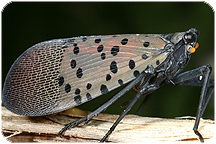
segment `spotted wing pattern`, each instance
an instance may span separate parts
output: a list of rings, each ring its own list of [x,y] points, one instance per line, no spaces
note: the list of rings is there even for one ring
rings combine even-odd
[[[164,52],[160,53],[164,47],[166,43],[158,34],[125,34],[124,35],[88,36],[53,40],[40,43],[35,45],[24,52],[15,62],[8,73],[4,86],[3,94],[4,96],[2,99],[5,106],[10,110],[18,114],[25,115],[36,116],[50,114],[58,112],[79,105],[96,97],[106,93],[134,79],[145,69],[147,65],[152,65],[156,68],[167,57],[167,53]]]

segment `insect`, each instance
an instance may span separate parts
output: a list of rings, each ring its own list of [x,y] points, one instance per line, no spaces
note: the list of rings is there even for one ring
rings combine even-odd
[[[101,142],[105,141],[126,114],[139,98],[147,96],[143,103],[145,104],[151,93],[160,87],[165,84],[174,85],[183,85],[198,86],[202,87],[199,105],[193,130],[199,138],[201,142],[204,142],[202,135],[198,131],[198,125],[213,92],[214,88],[214,80],[210,79],[211,69],[211,65],[204,65],[195,69],[181,73],[188,63],[191,56],[196,50],[198,46],[197,39],[199,35],[199,30],[192,28],[187,31],[167,34],[129,34],[117,35],[95,36],[85,36],[70,38],[58,39],[42,42],[31,47],[24,52],[14,63],[9,71],[4,84],[3,95],[2,100],[7,109],[17,114],[29,116],[41,116],[56,113],[71,108],[91,100],[96,97],[106,93],[126,83],[130,82],[127,86],[115,95],[109,100],[94,111],[86,116],[78,120],[65,125],[65,126],[59,133],[61,136],[68,128],[76,126],[83,122],[87,123],[91,119],[102,112],[119,98],[132,88],[134,87],[137,92],[136,96],[127,102],[128,106],[126,108],[107,133],[102,139]]]

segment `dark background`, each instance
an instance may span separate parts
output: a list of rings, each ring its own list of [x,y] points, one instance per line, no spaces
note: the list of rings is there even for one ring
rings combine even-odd
[[[185,31],[192,27],[196,27],[200,31],[200,35],[198,39],[199,47],[197,51],[193,54],[189,63],[185,70],[193,69],[206,64],[210,64],[214,67],[214,14],[212,8],[207,4],[200,2],[187,3],[181,2],[148,3],[144,2],[124,3],[116,2],[112,3],[104,2],[98,3],[94,2],[88,3],[77,3],[73,2],[69,3],[23,3],[13,2],[5,7],[2,14],[2,85],[9,69],[18,56],[24,52],[28,48],[37,43],[48,40],[60,38],[65,38],[84,35],[88,36],[93,35],[124,34],[129,34],[138,33],[142,34],[153,33],[169,33]],[[166,85],[155,91],[147,104],[141,114],[142,116],[159,117],[167,117],[171,118],[179,116],[196,116],[201,87],[169,86]],[[86,103],[82,104],[79,108],[85,110],[92,111],[124,87],[121,87],[115,90]],[[135,96],[135,92],[131,90],[105,111],[107,113],[120,114],[123,110],[119,105]],[[203,117],[206,118],[214,119],[214,95],[213,95]],[[131,110],[129,113],[134,114],[142,101],[142,98]],[[214,79],[214,69],[211,76]]]

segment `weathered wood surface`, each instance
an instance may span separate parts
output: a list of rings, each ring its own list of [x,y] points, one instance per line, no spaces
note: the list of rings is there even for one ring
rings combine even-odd
[[[87,124],[85,125],[82,124],[79,126],[66,131],[66,132],[62,138],[56,134],[63,128],[63,124],[76,120],[83,115],[87,114],[89,112],[83,112],[77,115],[75,114],[73,117],[64,115],[54,115],[42,117],[33,117],[21,116],[14,114],[9,111],[4,107],[2,107],[2,131],[6,139],[13,142],[98,142],[102,138],[112,125],[115,120],[117,119],[118,115],[101,114],[96,117]],[[142,117],[134,115],[127,115],[121,122],[117,127],[113,133],[108,137],[108,142],[143,142],[147,143],[152,142],[193,142],[200,143],[197,136],[194,133],[192,129],[194,124],[194,120],[178,119],[170,119],[156,118]],[[199,128],[200,133],[203,135],[205,142],[210,141],[214,135],[215,129],[214,121],[210,120],[201,120]]]

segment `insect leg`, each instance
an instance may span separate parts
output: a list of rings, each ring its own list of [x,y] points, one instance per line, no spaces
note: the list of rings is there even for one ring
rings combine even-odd
[[[166,81],[166,84],[175,85],[179,85],[196,86],[203,86],[204,78],[203,80],[202,76],[206,75],[207,69],[207,67],[210,67],[211,70],[211,66],[209,65],[204,65],[202,66],[197,68],[189,71],[184,72],[176,76],[170,80]],[[210,86],[214,86],[214,80],[210,80],[208,87]]]
[[[137,109],[136,115],[139,115],[142,110],[149,99],[151,95],[152,94],[148,94],[144,99],[138,110]],[[131,99],[127,101],[122,104],[121,107],[123,107],[132,102],[133,99]],[[146,95],[142,96],[144,95],[140,96],[140,98],[144,97]]]
[[[201,118],[206,108],[209,101],[214,90],[214,80],[212,79],[210,79],[208,85],[209,89],[205,97],[204,104],[201,115]],[[192,86],[203,86],[204,79],[200,80],[202,81],[198,80],[198,78],[194,78],[185,82],[179,83],[181,84],[175,84],[177,85]]]
[[[107,138],[114,130],[119,123],[129,111],[136,102],[142,95],[141,91],[140,90],[132,100],[125,110],[123,112],[112,126],[110,129],[102,139],[100,142],[104,142]],[[151,78],[154,73],[153,67],[151,67],[153,66],[149,67],[149,69],[147,69],[144,71],[147,75],[144,80],[141,81],[145,84],[142,85],[145,85]]]
[[[152,94],[148,94],[143,101],[136,113],[136,115],[139,115],[142,110],[149,99],[151,95]]]
[[[202,89],[201,93],[200,100],[199,104],[196,118],[194,128],[193,127],[194,133],[198,136],[199,136],[201,142],[204,142],[202,135],[197,131],[199,130],[197,130],[199,125],[200,119],[201,118],[203,113],[203,109],[205,109],[205,107],[204,106],[208,105],[204,103],[206,103],[205,100],[206,102],[205,98],[207,90],[208,86],[207,88],[208,85],[211,72],[211,67],[205,67],[207,68],[207,72],[205,76],[205,78]],[[211,99],[209,98],[208,97],[211,97],[209,96],[208,96],[207,98],[207,99]]]
[[[81,123],[85,121],[86,124],[89,120],[90,120],[95,116],[99,114],[103,111],[105,110],[113,103],[119,98],[127,92],[137,84],[142,78],[146,76],[146,73],[144,72],[142,72],[136,79],[129,84],[123,89],[120,91],[109,100],[106,102],[101,106],[91,113],[80,119],[76,121],[66,124],[65,123],[65,127],[57,134],[61,136],[63,133],[71,127],[75,127]],[[145,68],[147,69],[150,67]]]
[[[182,84],[188,85],[190,82],[190,85],[198,86],[202,86],[202,87],[199,104],[198,108],[195,122],[193,130],[194,130],[194,132],[199,138],[201,142],[204,142],[204,140],[201,134],[197,131],[199,125],[200,119],[201,118],[208,103],[214,88],[214,84],[213,80],[210,80],[211,69],[212,71],[212,69],[210,65],[205,65],[196,69],[189,71],[183,73],[179,75],[172,79],[167,83],[171,84],[172,83],[174,85],[184,85]],[[196,78],[200,77],[201,76],[205,76],[204,80],[199,80]],[[210,87],[210,88],[207,94],[207,88]],[[195,84],[196,79],[197,79],[197,82]],[[210,84],[209,82],[210,81]]]
[[[107,138],[114,130],[119,123],[121,121],[131,108],[136,102],[140,97],[140,93],[138,93],[132,101],[123,112],[112,126],[110,129],[102,139],[100,142],[104,142]]]
[[[204,86],[205,78],[203,78],[203,76],[207,77],[206,73],[207,69],[208,66],[211,71],[211,66],[207,65],[205,65],[196,69],[189,71],[183,73],[179,75],[172,79],[171,80],[172,82],[166,84],[176,85],[193,86],[198,86],[202,87]],[[209,79],[209,81],[207,85],[207,87],[209,87],[208,93],[206,95],[204,100],[204,104],[201,115],[201,118],[209,101],[214,90],[214,81],[213,79]]]

